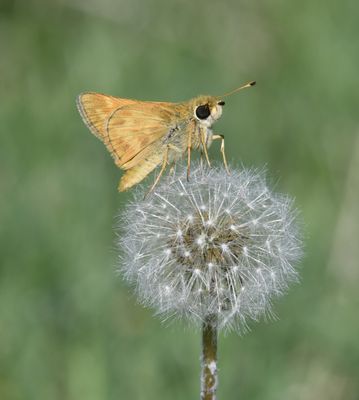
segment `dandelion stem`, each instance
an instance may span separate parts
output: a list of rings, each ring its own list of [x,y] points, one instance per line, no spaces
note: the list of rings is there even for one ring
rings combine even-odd
[[[217,371],[217,329],[216,318],[213,316],[209,316],[203,323],[202,340],[201,381],[201,400],[216,400],[217,382],[218,382]]]

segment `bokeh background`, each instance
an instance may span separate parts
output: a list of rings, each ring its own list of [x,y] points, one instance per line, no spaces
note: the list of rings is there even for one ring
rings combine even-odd
[[[74,105],[77,94],[87,90],[146,100],[181,101],[200,94],[220,94],[255,78],[258,86],[227,99],[224,115],[215,128],[226,136],[228,158],[248,166],[266,166],[278,190],[294,196],[304,222],[306,254],[301,265],[301,283],[274,304],[279,320],[252,325],[252,332],[240,338],[235,334],[221,335],[219,345],[219,399],[315,400],[359,399],[359,286],[359,126],[358,122],[359,4],[356,0],[251,1],[83,0],[0,0],[0,14],[0,398],[4,400],[190,399],[199,397],[200,333],[178,323],[164,325],[138,304],[131,291],[117,275],[114,224],[116,215],[131,195],[116,193],[120,174],[103,145],[85,128]],[[211,158],[219,158],[218,144],[211,147]]]

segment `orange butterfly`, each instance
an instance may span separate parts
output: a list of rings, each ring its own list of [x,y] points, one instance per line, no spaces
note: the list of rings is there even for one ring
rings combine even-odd
[[[106,146],[113,157],[117,166],[126,171],[119,183],[119,191],[125,191],[142,180],[160,164],[161,169],[150,191],[155,187],[168,164],[174,163],[187,152],[187,177],[189,177],[191,157],[191,150],[198,148],[203,152],[208,163],[210,165],[207,149],[213,140],[221,139],[221,152],[225,166],[228,171],[224,150],[224,136],[213,134],[211,126],[222,115],[222,106],[226,103],[217,96],[200,96],[186,102],[178,103],[142,101],[126,99],[95,93],[83,93],[78,96],[77,103],[78,109],[85,123],[89,128]],[[253,86],[256,82],[250,82],[220,97],[227,96],[242,89]]]

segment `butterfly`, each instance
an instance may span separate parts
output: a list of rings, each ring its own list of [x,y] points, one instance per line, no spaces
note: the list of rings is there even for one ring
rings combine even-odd
[[[222,96],[199,96],[188,101],[176,103],[169,102],[143,101],[121,98],[97,93],[87,92],[81,93],[77,99],[77,106],[84,122],[93,134],[103,142],[111,154],[117,166],[126,171],[120,181],[118,188],[120,192],[127,190],[141,181],[158,166],[162,166],[149,192],[154,189],[168,165],[173,164],[187,154],[187,180],[190,176],[191,154],[192,149],[199,149],[210,166],[207,150],[213,140],[220,140],[222,157],[227,173],[228,169],[224,148],[224,136],[212,132],[212,124],[222,116],[222,108],[225,104],[222,98],[245,88],[255,85],[254,80]]]

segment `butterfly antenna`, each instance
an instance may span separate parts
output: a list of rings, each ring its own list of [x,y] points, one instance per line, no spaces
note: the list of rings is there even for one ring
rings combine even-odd
[[[247,83],[246,84],[239,87],[221,96],[218,96],[218,98],[226,97],[235,93],[243,89],[251,87],[255,85],[256,83],[256,81],[252,81]]]

